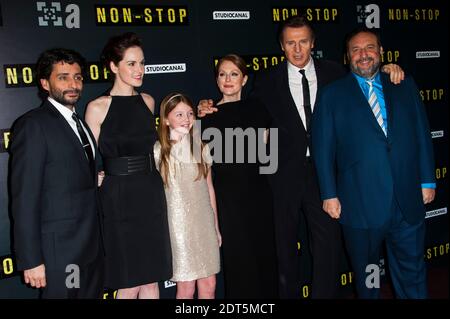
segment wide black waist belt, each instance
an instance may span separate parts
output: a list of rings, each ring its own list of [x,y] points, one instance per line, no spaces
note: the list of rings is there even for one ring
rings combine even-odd
[[[103,160],[105,173],[107,175],[117,176],[146,174],[152,171],[154,167],[152,156],[134,156],[111,158],[106,158]]]

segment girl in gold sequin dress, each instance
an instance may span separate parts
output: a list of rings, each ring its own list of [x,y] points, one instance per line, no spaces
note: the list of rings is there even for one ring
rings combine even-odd
[[[221,238],[218,226],[214,188],[212,183],[210,166],[212,162],[207,145],[202,144],[201,140],[194,137],[193,128],[195,117],[192,102],[184,95],[177,93],[171,93],[162,101],[160,112],[160,124],[158,130],[160,142],[155,143],[154,152],[156,165],[160,172],[164,182],[168,213],[169,227],[172,251],[173,275],[171,280],[177,282],[177,299],[192,299],[197,285],[198,299],[211,299],[215,297],[216,275],[220,270],[219,248],[221,244]]]

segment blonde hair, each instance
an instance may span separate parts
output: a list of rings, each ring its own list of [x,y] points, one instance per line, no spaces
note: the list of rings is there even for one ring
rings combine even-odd
[[[160,108],[160,120],[158,128],[158,132],[161,149],[159,168],[163,181],[166,187],[168,186],[169,163],[172,146],[173,145],[170,139],[170,130],[168,125],[166,125],[169,113],[180,103],[184,103],[192,109],[195,115],[197,111],[196,108],[188,97],[181,93],[171,93],[165,97],[161,103]],[[194,126],[189,130],[190,138],[190,152],[196,161],[198,169],[198,174],[195,180],[196,181],[203,177],[206,178],[208,173],[209,168],[202,155],[203,153],[204,145],[199,136],[194,136],[193,131]],[[195,145],[200,147],[196,148],[201,150],[199,159],[193,151]]]

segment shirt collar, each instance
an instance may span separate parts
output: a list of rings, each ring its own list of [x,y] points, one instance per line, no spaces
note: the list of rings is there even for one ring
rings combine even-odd
[[[309,73],[312,69],[314,65],[313,60],[313,59],[310,55],[310,58],[307,64],[302,68],[300,68],[294,65],[290,62],[288,60],[288,68],[289,70],[294,72],[299,73],[299,70],[304,69],[305,71],[305,73]]]
[[[75,113],[75,108],[73,111],[68,108],[55,100],[51,97],[47,97],[48,100],[66,119],[72,119],[72,114]]]
[[[360,86],[364,86],[368,85],[367,82],[368,81],[373,80],[373,84],[381,84],[380,72],[378,70],[375,75],[370,79],[365,78],[353,72],[352,73],[355,77],[360,85]]]

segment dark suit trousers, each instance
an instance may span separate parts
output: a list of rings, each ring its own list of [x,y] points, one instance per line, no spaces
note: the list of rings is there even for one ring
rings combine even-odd
[[[339,223],[322,210],[322,204],[314,165],[308,160],[303,163],[306,172],[305,179],[301,181],[302,188],[298,190],[297,195],[286,198],[285,192],[277,192],[275,187],[275,216],[277,251],[279,266],[280,281],[279,286],[280,298],[287,299],[300,299],[299,264],[299,259],[297,246],[299,231],[299,214],[303,213],[306,219],[307,225],[309,231],[310,245],[313,261],[312,298],[336,298],[339,279],[339,268],[343,254],[341,232]],[[281,189],[285,189],[285,186],[277,186]]]
[[[99,253],[95,260],[88,264],[80,267],[80,275],[79,288],[68,288],[66,285],[66,280],[73,272],[65,273],[65,267],[61,267],[57,269],[46,269],[46,274],[47,286],[42,291],[42,299],[101,299],[103,294],[104,274],[104,260],[103,249],[99,249]]]
[[[355,282],[357,293],[359,298],[368,299],[375,299],[380,297],[380,288],[368,288],[366,285],[366,278],[374,272],[369,269],[366,273],[366,266],[370,264],[379,265],[381,247],[384,240],[386,243],[388,267],[392,282],[397,298],[404,299],[410,298],[415,299],[422,299],[427,297],[426,273],[426,267],[424,259],[425,227],[424,221],[416,225],[410,225],[404,219],[398,205],[395,200],[392,206],[392,218],[387,224],[379,228],[365,229],[359,229],[346,226],[342,226],[347,249],[355,275]],[[372,278],[369,277],[368,284],[373,283]]]

